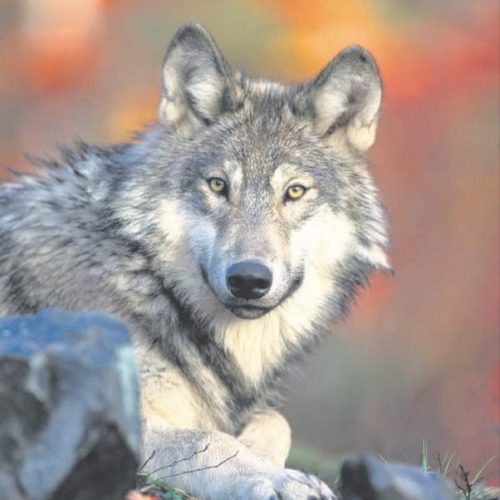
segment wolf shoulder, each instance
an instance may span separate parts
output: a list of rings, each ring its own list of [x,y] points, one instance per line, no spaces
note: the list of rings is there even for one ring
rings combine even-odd
[[[140,270],[144,258],[130,247],[130,243],[118,238],[116,224],[109,209],[116,179],[125,174],[125,166],[120,171],[111,163],[111,154],[81,146],[75,153],[67,153],[61,162],[41,161],[37,164],[37,173],[33,175],[26,174],[0,184],[0,314],[33,313],[43,307],[59,307],[76,311],[96,309],[116,314],[119,310],[120,290],[135,285],[132,270]],[[140,286],[145,289],[144,278]]]

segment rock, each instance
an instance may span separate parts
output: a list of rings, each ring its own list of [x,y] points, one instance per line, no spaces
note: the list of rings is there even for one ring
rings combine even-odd
[[[126,328],[116,320],[100,314],[71,314],[47,309],[37,315],[0,318],[0,497],[12,499],[54,500],[123,499],[125,491],[133,485],[140,455],[140,422],[138,396],[138,381],[131,346]]]
[[[371,455],[363,455],[363,456],[345,461],[341,468],[340,489],[342,500],[451,500],[455,497],[452,489],[448,482],[441,474],[434,472],[426,472],[420,467],[403,464],[383,462]]]

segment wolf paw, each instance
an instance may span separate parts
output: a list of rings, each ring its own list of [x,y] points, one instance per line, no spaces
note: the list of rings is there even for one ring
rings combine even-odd
[[[275,476],[268,478],[258,478],[251,481],[245,497],[254,500],[336,500],[337,498],[328,486],[318,478],[292,469],[286,469],[278,472]]]
[[[329,487],[317,477],[303,473],[299,471],[290,469],[286,469],[281,471],[274,483],[276,489],[284,500],[306,499],[309,500],[336,500],[336,497]]]

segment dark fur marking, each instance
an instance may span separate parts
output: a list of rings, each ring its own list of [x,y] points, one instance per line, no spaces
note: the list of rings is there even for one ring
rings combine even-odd
[[[11,303],[19,314],[33,314],[40,310],[42,306],[32,295],[27,292],[31,279],[27,270],[18,266],[9,272],[5,286],[6,288],[6,295],[7,301]]]

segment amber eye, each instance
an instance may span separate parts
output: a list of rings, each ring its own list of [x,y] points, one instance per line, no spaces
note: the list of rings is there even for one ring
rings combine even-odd
[[[220,178],[215,177],[208,179],[208,183],[211,190],[216,193],[219,194],[225,194],[227,190],[227,186],[226,182],[222,179]]]
[[[298,185],[293,185],[287,188],[286,192],[285,199],[288,200],[294,201],[299,199],[305,194],[306,190],[305,186],[300,185],[296,184]]]

